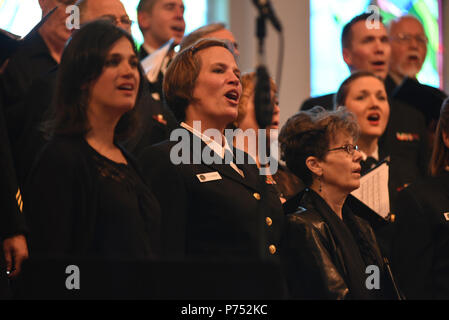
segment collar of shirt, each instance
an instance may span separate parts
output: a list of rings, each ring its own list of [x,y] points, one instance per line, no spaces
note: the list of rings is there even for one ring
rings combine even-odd
[[[181,122],[181,126],[186,129],[199,138],[210,148],[222,158],[224,159],[225,150],[229,152],[234,156],[233,152],[228,143],[225,137],[222,134],[222,140],[224,140],[224,147],[222,146],[214,140],[195,129],[190,126],[184,122]]]
[[[143,43],[142,46],[148,54],[149,55],[153,53],[157,50],[157,48],[153,48],[153,47],[145,43]]]
[[[360,152],[362,156],[362,160],[365,161],[366,161],[368,157],[372,157],[373,158],[377,161],[379,161],[379,152],[378,145],[376,145],[376,147],[373,153],[369,155],[367,155],[364,151],[360,150]]]

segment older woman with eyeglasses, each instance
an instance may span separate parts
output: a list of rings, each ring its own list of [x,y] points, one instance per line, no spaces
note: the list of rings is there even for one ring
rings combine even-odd
[[[287,216],[286,227],[281,244],[281,256],[290,292],[292,298],[309,299],[373,299],[393,297],[393,282],[386,269],[374,234],[368,223],[358,216],[361,211],[371,210],[349,194],[360,186],[361,155],[356,144],[360,130],[354,115],[343,108],[329,113],[319,106],[309,111],[300,112],[289,119],[282,129],[279,138],[282,156],[290,170],[303,180],[308,188],[291,199],[284,206]],[[375,269],[378,283],[373,283],[370,271]]]

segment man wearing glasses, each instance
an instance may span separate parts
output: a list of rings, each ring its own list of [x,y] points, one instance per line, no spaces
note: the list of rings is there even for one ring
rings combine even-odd
[[[389,34],[391,42],[391,57],[389,74],[397,85],[399,85],[405,77],[416,78],[424,63],[426,57],[428,40],[423,27],[418,19],[412,16],[403,16],[391,22],[389,30]]]
[[[428,39],[422,24],[415,16],[407,15],[396,19],[391,22],[389,28],[389,34],[391,46],[391,55],[389,75],[385,83],[388,90],[393,91],[396,98],[405,102],[421,111],[426,116],[426,122],[429,133],[428,138],[431,146],[433,140],[433,136],[439,116],[442,103],[447,96],[444,92],[436,88],[418,83],[417,76],[421,70],[426,58],[427,52]]]

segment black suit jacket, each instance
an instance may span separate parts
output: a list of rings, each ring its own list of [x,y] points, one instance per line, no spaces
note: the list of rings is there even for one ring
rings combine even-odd
[[[436,177],[431,177],[410,186],[399,194],[396,206],[396,230],[393,242],[393,251],[392,264],[405,295],[410,299],[449,299],[449,172],[445,172]]]
[[[326,95],[310,98],[304,101],[300,108],[301,111],[303,111],[311,109],[315,106],[320,106],[326,109],[327,110],[333,110],[334,108],[334,100],[335,94],[330,94]]]
[[[26,95],[34,79],[47,72],[54,67],[58,65],[50,54],[48,49],[44,41],[38,32],[37,32],[23,42],[18,49],[10,59],[6,68],[0,79],[0,99],[2,99],[5,110],[5,118],[7,122],[7,126],[10,139],[15,140],[17,133],[17,129],[21,129],[23,120],[21,110],[15,107]]]
[[[420,83],[415,79],[409,78],[405,78],[399,86],[395,84],[391,77],[387,77],[386,84],[388,92],[396,99],[406,103],[423,113],[426,119],[427,126],[431,125],[433,130],[435,130],[436,123],[439,119],[441,106],[445,98],[447,98],[447,94],[437,88]]]
[[[145,177],[153,187],[162,209],[163,248],[168,258],[233,259],[263,259],[277,256],[279,239],[283,216],[281,203],[276,194],[267,190],[266,186],[255,165],[244,164],[238,166],[244,172],[245,178],[243,178],[227,164],[206,164],[203,160],[192,165],[193,152],[195,143],[199,146],[202,153],[214,154],[212,150],[200,139],[188,131],[182,128],[180,132],[184,132],[184,138],[189,137],[184,152],[191,152],[186,158],[191,164],[173,164],[170,155],[172,151],[178,153],[181,140],[164,142],[146,149],[140,159]],[[208,173],[219,173],[220,179],[203,183],[200,176]]]

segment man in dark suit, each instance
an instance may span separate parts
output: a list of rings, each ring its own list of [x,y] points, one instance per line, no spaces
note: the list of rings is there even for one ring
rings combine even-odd
[[[165,44],[171,39],[174,39],[175,44],[179,44],[183,37],[185,29],[184,12],[184,5],[182,0],[141,0],[138,5],[137,10],[139,27],[144,37],[144,42],[139,51],[139,58],[142,60],[154,52]]]
[[[39,28],[27,36],[20,44],[18,48],[10,58],[8,63],[0,79],[0,99],[2,100],[8,132],[10,138],[14,144],[19,132],[23,118],[21,112],[20,104],[23,98],[28,91],[34,79],[56,66],[59,62],[66,42],[70,35],[70,31],[66,27],[65,21],[68,16],[65,11],[68,4],[73,4],[75,0],[62,1],[52,0],[41,0],[39,3],[41,7],[43,16],[49,15],[53,8],[58,7]]]
[[[376,28],[370,28],[368,24],[371,14],[365,13],[355,17],[348,23],[344,26],[341,37],[342,51],[343,58],[352,73],[359,71],[368,71],[373,73],[382,79],[387,77],[391,49],[386,29],[381,20]],[[311,109],[314,105],[319,105],[326,109],[331,110],[334,108],[334,94],[330,94],[314,98],[307,99],[302,105],[300,110],[306,110]]]
[[[417,79],[417,75],[422,68],[426,57],[428,40],[421,22],[414,16],[407,15],[392,21],[389,26],[389,33],[391,44],[391,59],[389,76],[386,82],[386,87],[393,95],[397,99],[405,102],[421,111],[425,115],[426,123],[429,133],[429,142],[433,144],[433,136],[440,113],[440,108],[447,94],[437,88],[419,83]]]
[[[391,161],[401,163],[402,172],[399,176],[408,178],[402,184],[409,184],[417,177],[425,175],[427,171],[428,147],[426,136],[425,120],[422,113],[407,104],[392,97],[392,92],[387,91],[390,107],[390,118],[384,134],[379,142],[379,156],[391,156]],[[343,58],[352,73],[359,71],[369,71],[389,83],[388,76],[391,52],[391,47],[387,31],[380,18],[377,27],[372,28],[368,22],[371,14],[366,13],[355,17],[343,28],[341,40]],[[306,110],[316,105],[320,105],[325,108],[331,110],[335,107],[334,94],[308,99],[300,109]]]

